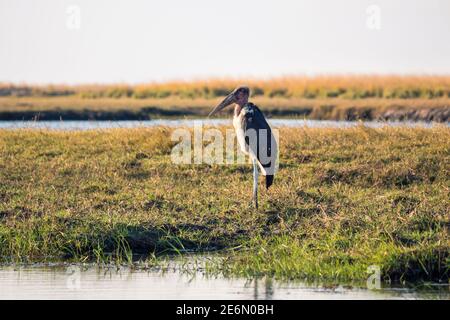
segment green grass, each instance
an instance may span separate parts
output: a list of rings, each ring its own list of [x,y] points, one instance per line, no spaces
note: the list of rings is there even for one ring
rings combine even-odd
[[[282,129],[280,133],[280,170],[271,189],[267,192],[261,187],[259,211],[251,207],[251,165],[175,165],[170,162],[171,142],[169,128],[116,129],[80,132],[62,132],[42,130],[0,130],[0,256],[3,262],[66,261],[131,263],[134,258],[148,256],[157,260],[169,254],[219,251],[223,256],[207,268],[231,275],[270,275],[280,278],[367,279],[367,266],[379,265],[385,278],[408,280],[424,279],[448,281],[450,263],[448,230],[450,206],[449,197],[450,129],[444,126],[431,129],[386,128],[370,129],[362,127],[347,129]]]

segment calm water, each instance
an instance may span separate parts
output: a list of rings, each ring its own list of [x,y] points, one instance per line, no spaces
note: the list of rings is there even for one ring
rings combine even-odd
[[[242,279],[231,279],[206,277],[201,273],[183,274],[175,270],[168,271],[164,273],[157,271],[134,271],[124,268],[120,270],[112,269],[100,269],[94,266],[83,268],[76,266],[67,267],[0,267],[0,299],[450,299],[449,285],[436,285],[421,289],[401,288],[385,288],[378,290],[372,290],[342,286],[329,287],[315,286],[292,282],[288,283],[278,282],[271,279],[248,280]]]
[[[36,121],[0,121],[0,128],[9,129],[27,128],[44,129],[69,130],[108,129],[106,128],[129,128],[142,127],[165,126],[176,127],[183,126],[192,127],[196,124],[200,124],[213,126],[222,125],[232,125],[231,119],[161,119],[159,120],[137,121]],[[268,119],[269,123],[274,127],[319,127],[344,128],[357,126],[361,122],[341,121],[315,120],[285,119]],[[417,127],[431,127],[438,124],[423,122],[364,122],[363,124],[368,127],[398,126]],[[450,126],[450,122],[444,125]]]

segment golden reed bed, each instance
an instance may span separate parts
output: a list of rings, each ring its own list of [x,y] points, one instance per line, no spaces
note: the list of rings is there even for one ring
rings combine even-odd
[[[238,85],[247,84],[252,90],[252,100],[270,117],[295,117],[328,120],[394,120],[431,121],[448,122],[450,117],[450,76],[319,76],[317,77],[288,77],[269,79],[218,79],[140,84],[136,85],[118,84],[103,85],[99,84],[70,86],[64,85],[45,85],[37,86],[10,84],[0,84],[0,120],[29,120],[33,119],[48,120],[143,120],[164,117],[205,117],[209,109],[225,95]]]

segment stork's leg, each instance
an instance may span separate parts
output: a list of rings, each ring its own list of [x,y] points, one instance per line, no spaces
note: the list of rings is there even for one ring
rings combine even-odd
[[[253,159],[253,179],[254,177],[253,184],[253,201],[254,199],[255,208],[258,209],[258,173],[259,175],[256,159]]]

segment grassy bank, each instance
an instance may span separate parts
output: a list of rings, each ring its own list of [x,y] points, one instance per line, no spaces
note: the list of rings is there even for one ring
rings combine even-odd
[[[206,117],[214,106],[219,103],[222,99],[205,99],[201,98],[193,99],[170,98],[156,99],[152,98],[144,99],[123,98],[119,99],[108,98],[94,99],[88,99],[76,97],[55,97],[51,98],[35,97],[0,97],[0,120],[146,120],[162,118],[199,118]],[[250,99],[261,108],[266,116],[279,118],[290,117],[324,120],[389,120],[400,121],[404,120],[445,122],[450,121],[450,98],[430,99],[375,99],[377,98],[352,100],[336,98],[331,99],[277,98],[255,97]],[[232,108],[222,112],[222,116],[229,116]]]
[[[39,86],[0,84],[0,120],[30,120],[34,119],[49,120],[144,120],[165,117],[203,117],[228,93],[240,84],[248,84],[252,91],[252,99],[268,116],[277,117],[294,116],[311,119],[338,120],[417,120],[446,122],[450,120],[450,77],[440,76],[332,76],[328,77],[292,77],[264,80],[249,79],[241,80],[209,80],[201,81],[156,83],[137,85],[119,85]]]
[[[448,281],[450,263],[448,230],[450,209],[449,196],[450,129],[443,127],[428,129],[389,128],[373,129],[360,127],[349,129],[283,129],[280,133],[280,170],[270,191],[261,191],[261,208],[256,212],[250,205],[252,177],[250,165],[173,165],[169,156],[173,145],[168,128],[139,129],[115,129],[103,131],[65,132],[22,130],[0,131],[0,256],[3,261],[45,261],[54,260],[89,261],[129,261],[134,254],[162,255],[176,252],[221,250],[227,258],[217,265],[223,272],[235,275],[272,275],[282,278],[314,277],[340,279],[367,279],[367,266],[376,265],[381,266],[382,276],[394,279],[431,279]]]

